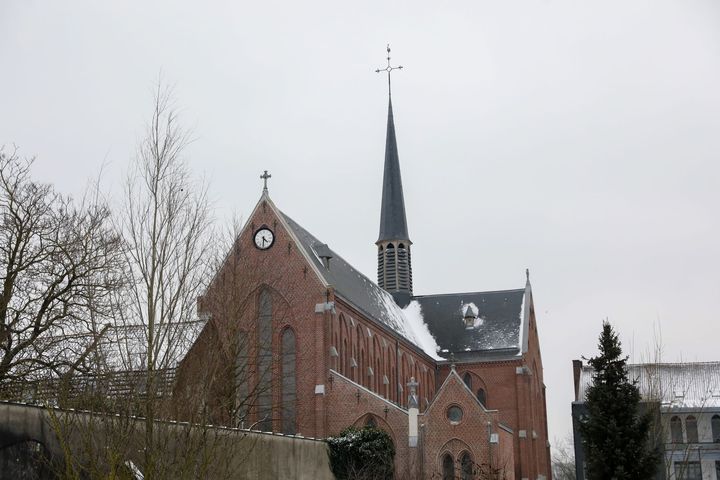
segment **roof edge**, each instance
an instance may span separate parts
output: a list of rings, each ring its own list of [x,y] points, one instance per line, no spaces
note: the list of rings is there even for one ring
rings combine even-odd
[[[487,291],[458,292],[452,292],[435,294],[415,295],[411,298],[414,300],[422,298],[435,297],[449,296],[454,295],[471,295],[484,294],[507,293],[515,293],[527,290],[524,286],[523,288],[510,289],[506,289]]]

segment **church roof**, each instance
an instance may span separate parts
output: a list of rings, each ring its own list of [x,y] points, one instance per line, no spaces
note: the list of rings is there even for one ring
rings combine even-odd
[[[409,240],[406,217],[399,160],[395,131],[391,98],[388,108],[388,114],[386,140],[382,196],[380,228],[378,241],[391,240]]]
[[[390,294],[357,270],[326,244],[311,234],[291,218],[277,209],[279,213],[326,284],[333,286],[337,296],[375,321],[396,332],[417,346],[428,355],[436,359],[449,356],[452,351],[458,360],[491,360],[517,356],[523,353],[527,347],[527,325],[531,294],[529,284],[523,289],[416,296],[411,299],[419,303],[422,311],[422,320],[418,320],[397,305]],[[426,327],[416,324],[423,320],[440,350],[437,354],[428,350],[422,331]],[[467,330],[463,317],[468,305],[477,316],[473,328]],[[328,266],[322,259],[331,256]]]
[[[642,398],[650,400],[659,400],[663,407],[670,408],[703,409],[720,409],[720,362],[693,362],[691,363],[661,363],[627,364],[628,378],[637,382]],[[591,384],[594,371],[591,366],[583,366],[580,377],[578,398],[584,401],[588,388]]]
[[[518,355],[523,352],[523,337],[526,313],[527,289],[416,296],[412,299],[420,303],[425,321],[441,350],[439,354],[447,358],[452,351],[458,360]],[[463,319],[465,311],[469,307],[478,314],[473,328],[467,328]]]
[[[374,320],[390,328],[416,345],[422,350],[422,346],[414,327],[395,302],[391,295],[361,273],[325,244],[319,240],[285,214],[281,212],[285,221],[321,275],[326,283],[334,287],[336,295]],[[329,268],[325,266],[320,256],[319,249],[326,254],[330,252],[332,257],[329,263]],[[425,352],[431,356],[431,352]]]

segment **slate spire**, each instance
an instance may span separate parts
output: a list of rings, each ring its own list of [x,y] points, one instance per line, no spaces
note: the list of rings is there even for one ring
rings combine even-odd
[[[402,184],[392,105],[391,96],[389,101],[385,153],[382,196],[380,225],[378,242],[389,240],[409,239],[406,217]]]
[[[392,105],[390,75],[393,70],[399,69],[403,66],[393,67],[390,63],[390,49],[388,44],[387,66],[382,69],[376,69],[376,73],[387,72],[389,100],[384,165],[382,197],[379,236],[376,243],[378,250],[378,285],[382,288],[391,293],[396,303],[403,308],[409,304],[413,297],[411,258],[410,247],[412,243],[409,238],[406,217]]]

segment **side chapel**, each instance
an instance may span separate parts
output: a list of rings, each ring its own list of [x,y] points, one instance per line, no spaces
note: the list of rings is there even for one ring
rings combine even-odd
[[[419,295],[413,293],[412,246],[407,225],[391,96],[388,109],[380,226],[377,242],[377,284],[275,206],[267,190],[267,171],[262,195],[204,296],[198,302],[198,312],[209,321],[179,367],[175,396],[178,409],[189,408],[187,393],[203,389],[203,407],[211,410],[218,424],[229,424],[267,431],[321,438],[337,434],[348,426],[374,425],[388,432],[396,448],[396,478],[485,478],[482,473],[499,472],[498,478],[531,480],[551,478],[543,370],[529,274],[523,288],[496,291]],[[424,320],[438,347],[436,353],[423,350],[416,326],[404,308],[420,306]]]

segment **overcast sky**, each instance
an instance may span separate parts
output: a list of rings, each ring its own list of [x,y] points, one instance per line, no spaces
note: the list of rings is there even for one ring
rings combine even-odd
[[[25,156],[37,156],[35,176],[77,196],[104,163],[107,187],[115,190],[152,110],[151,92],[159,74],[173,85],[183,124],[193,129],[196,140],[186,151],[194,172],[209,179],[220,219],[236,212],[247,217],[261,194],[260,173],[270,170],[270,195],[280,208],[374,279],[387,102],[387,80],[373,70],[384,65],[385,43],[391,42],[393,61],[406,67],[393,76],[393,102],[414,264],[416,294],[520,288],[524,285],[524,268],[530,267],[545,369],[551,441],[570,432],[570,403],[573,398],[571,359],[594,355],[602,319],[608,317],[620,332],[626,350],[638,362],[660,326],[665,361],[719,360],[720,240],[720,1],[529,1],[195,2],[3,0],[0,4],[0,144],[16,143]]]

